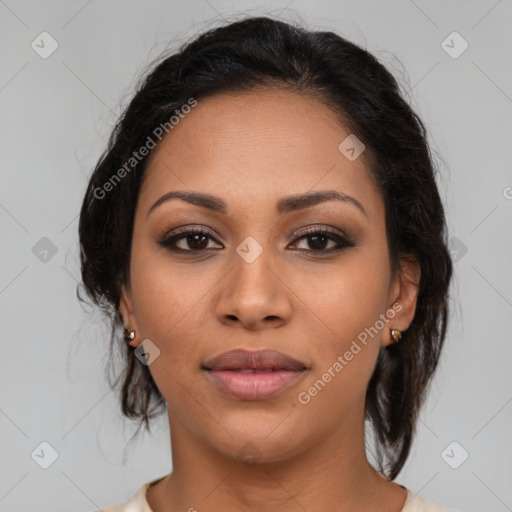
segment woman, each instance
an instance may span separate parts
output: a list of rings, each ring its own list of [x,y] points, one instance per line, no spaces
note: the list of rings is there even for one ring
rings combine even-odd
[[[394,481],[408,457],[420,408],[439,359],[447,327],[447,294],[452,273],[444,216],[424,126],[402,97],[394,77],[369,53],[331,32],[313,32],[265,17],[245,19],[205,33],[159,63],[148,74],[114,130],[108,148],[93,172],[81,211],[79,228],[83,285],[88,296],[111,316],[113,343],[125,336],[126,362],[121,402],[124,415],[148,423],[157,412],[167,411],[171,437],[173,472],[144,484],[131,499],[106,511],[320,511],[438,512],[447,511]],[[374,430],[377,469],[368,461],[365,448],[365,420]]]

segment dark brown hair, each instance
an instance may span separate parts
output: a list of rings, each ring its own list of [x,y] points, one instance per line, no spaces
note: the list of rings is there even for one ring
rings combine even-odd
[[[447,295],[452,273],[452,263],[447,249],[444,211],[435,180],[436,172],[423,123],[405,100],[393,75],[370,53],[332,32],[312,31],[267,17],[252,17],[207,31],[168,56],[163,55],[140,82],[136,93],[115,126],[106,149],[91,176],[80,213],[79,230],[82,284],[87,294],[111,319],[111,352],[114,342],[124,346],[120,333],[122,325],[118,310],[121,284],[128,282],[131,243],[135,208],[148,156],[127,168],[126,163],[173,114],[193,98],[197,101],[212,95],[263,87],[280,87],[315,96],[338,115],[341,122],[366,145],[365,161],[381,192],[386,207],[386,225],[392,271],[397,271],[400,255],[411,255],[421,264],[421,274],[415,318],[399,343],[381,349],[367,390],[366,415],[374,430],[379,468],[390,480],[395,478],[407,459],[415,432],[417,419],[428,385],[437,366],[446,331],[448,311]],[[123,348],[126,360],[121,397],[122,411],[128,418],[141,418],[149,431],[149,419],[167,406],[147,367],[136,358],[131,347]],[[114,182],[111,178],[124,166],[123,178]],[[107,195],[104,185],[111,180]]]

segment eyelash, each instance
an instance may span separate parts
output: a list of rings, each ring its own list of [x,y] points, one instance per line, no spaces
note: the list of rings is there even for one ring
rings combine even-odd
[[[315,236],[324,236],[338,244],[338,247],[333,249],[324,249],[318,250],[306,249],[306,252],[311,252],[321,254],[327,254],[340,252],[347,248],[356,246],[355,244],[347,238],[329,230],[324,228],[323,229],[313,228],[301,233],[299,237],[295,239],[293,243],[297,243],[300,240]],[[161,246],[175,253],[199,253],[207,251],[209,249],[183,249],[175,247],[175,243],[180,240],[196,235],[204,235],[212,240],[217,241],[208,232],[197,228],[184,228],[184,230],[172,236],[165,238],[158,242]]]

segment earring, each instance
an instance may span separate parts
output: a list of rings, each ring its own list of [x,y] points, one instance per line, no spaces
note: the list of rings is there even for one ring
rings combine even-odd
[[[128,343],[134,340],[135,338],[136,332],[133,330],[130,331],[126,328],[124,328],[123,335],[124,340]]]
[[[392,338],[395,343],[399,341],[401,339],[402,335],[400,330],[392,328],[391,331],[391,336]]]

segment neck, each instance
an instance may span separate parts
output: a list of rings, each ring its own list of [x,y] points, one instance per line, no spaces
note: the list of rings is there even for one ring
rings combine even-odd
[[[152,512],[194,510],[203,512],[223,510],[257,510],[261,512],[329,509],[341,512],[358,511],[397,512],[401,510],[406,498],[406,491],[400,486],[387,480],[369,464],[366,458],[364,439],[364,418],[362,409],[352,421],[348,420],[328,437],[322,433],[308,446],[303,446],[288,456],[275,457],[275,460],[262,460],[251,463],[238,461],[233,457],[227,456],[202,439],[195,436],[176,419],[169,415],[173,468],[172,473],[149,489],[146,496]]]

